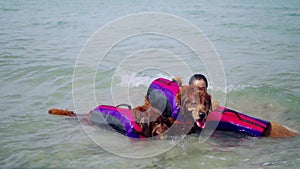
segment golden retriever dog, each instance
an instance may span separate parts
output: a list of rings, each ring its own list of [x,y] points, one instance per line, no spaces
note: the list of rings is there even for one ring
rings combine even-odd
[[[204,128],[206,123],[206,120],[210,112],[211,100],[210,101],[211,96],[204,90],[195,85],[190,85],[186,86],[181,86],[179,93],[176,96],[176,102],[180,107],[180,111],[176,120],[172,117],[168,117],[166,124],[168,125],[169,129],[166,134],[169,136],[177,136],[195,133],[195,131],[200,130]]]
[[[134,108],[132,112],[135,122],[141,127],[142,131],[142,135],[146,137],[152,137],[158,135],[162,135],[168,128],[168,127],[165,123],[166,119],[162,117],[161,112],[157,109],[150,106],[150,104],[145,104],[145,105]],[[72,111],[59,109],[57,108],[53,108],[48,110],[48,113],[54,115],[59,115],[70,116],[75,117],[80,116],[82,121],[90,123],[91,112],[87,114],[83,114],[81,115],[77,114]]]
[[[145,105],[136,107],[132,110],[133,116],[136,123],[140,126],[142,130],[142,134],[146,137],[152,137],[158,135],[162,135],[168,128],[168,127],[165,122],[166,120],[167,119],[162,116],[162,112],[155,108],[150,106],[150,103],[146,101]]]
[[[190,85],[186,86],[182,86],[177,96],[177,102],[180,107],[180,112],[184,119],[190,119],[200,128],[204,128],[208,114],[209,114],[211,105],[211,96],[204,90],[195,85]]]

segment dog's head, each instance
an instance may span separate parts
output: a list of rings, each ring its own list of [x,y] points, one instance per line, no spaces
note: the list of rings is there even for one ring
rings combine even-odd
[[[182,86],[180,91],[178,95],[177,96],[177,101],[180,105],[180,109],[183,114],[183,116],[191,119],[192,116],[192,118],[198,127],[203,128],[205,127],[206,119],[209,113],[211,105],[211,96],[203,89],[202,89],[195,85],[190,85],[186,86]]]
[[[144,108],[144,106],[140,106],[138,107],[133,109],[133,114],[136,121],[140,126],[142,130],[142,134],[146,137],[152,137],[158,135],[162,135],[168,128],[166,124],[165,125],[165,120],[161,114],[163,114],[159,110],[153,107],[148,107]]]

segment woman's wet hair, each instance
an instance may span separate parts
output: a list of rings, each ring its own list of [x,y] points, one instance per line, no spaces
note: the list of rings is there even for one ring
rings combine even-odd
[[[206,88],[208,88],[208,82],[205,76],[201,74],[195,74],[190,78],[189,83],[189,84],[193,84],[196,80],[204,80],[206,84]]]

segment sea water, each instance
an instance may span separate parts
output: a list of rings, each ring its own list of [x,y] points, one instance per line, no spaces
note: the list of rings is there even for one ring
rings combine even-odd
[[[204,142],[200,142],[197,135],[188,136],[179,141],[169,140],[161,143],[152,140],[151,145],[146,142],[133,142],[113,132],[103,131],[95,127],[80,123],[76,118],[52,116],[47,113],[48,109],[54,107],[74,110],[78,105],[74,105],[74,91],[89,89],[89,81],[80,80],[74,85],[75,66],[82,50],[92,35],[102,27],[125,16],[137,13],[149,12],[164,13],[182,18],[198,27],[215,47],[223,67],[226,80],[226,88],[219,89],[216,84],[210,83],[209,90],[217,101],[225,95],[224,105],[252,116],[281,123],[295,130],[300,130],[300,84],[300,2],[296,0],[282,1],[178,1],[76,1],[14,1],[2,0],[0,4],[0,45],[0,79],[1,83],[0,130],[0,168],[300,168],[299,137],[287,139],[255,138],[235,133],[217,131]],[[199,58],[195,58],[192,52],[179,42],[153,33],[126,39],[117,44],[107,54],[95,71],[94,85],[96,102],[100,104],[116,104],[125,102],[135,106],[142,104],[147,87],[152,80],[158,77],[171,78],[168,72],[177,71],[186,84],[190,73],[204,73],[212,82],[211,76]],[[182,71],[184,66],[178,66],[178,62],[167,57],[169,53],[162,54],[166,51],[172,51],[189,68],[186,74]],[[165,66],[162,68],[134,69],[139,65],[146,66],[150,63]],[[92,109],[97,105],[88,105],[93,102],[82,97],[84,105]],[[152,56],[145,58],[138,57],[139,51]],[[158,152],[154,147],[172,147]],[[150,151],[144,159],[140,150]],[[158,49],[165,49],[160,53],[148,49]],[[122,144],[125,149],[118,151]],[[147,146],[154,151],[146,150]],[[129,155],[134,152],[134,158]],[[78,111],[82,114],[88,112]],[[133,58],[135,62],[129,62]]]

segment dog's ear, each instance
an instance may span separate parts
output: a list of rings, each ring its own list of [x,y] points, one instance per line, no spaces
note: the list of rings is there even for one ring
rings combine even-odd
[[[151,105],[151,104],[149,100],[147,95],[145,95],[145,101],[144,106],[148,107],[148,109]]]
[[[141,120],[140,112],[136,109],[138,108],[134,108],[132,111],[133,117],[136,122],[140,122],[140,118]]]
[[[209,94],[208,93],[209,106],[209,111],[212,111],[213,110],[212,99],[211,95]]]
[[[205,91],[206,93],[206,89],[202,87],[197,86],[200,91]]]
[[[205,93],[203,96],[205,96],[205,100],[207,100],[207,103],[209,107],[209,110],[212,110],[212,98],[210,94],[208,93],[207,92],[205,89],[201,88],[199,88],[200,92]]]
[[[143,117],[141,118],[139,123],[142,124],[149,124],[149,118],[145,117]]]
[[[172,81],[174,81],[178,83],[180,87],[181,87],[183,83],[182,78],[177,76],[177,77],[172,78]]]
[[[181,106],[181,90],[179,90],[179,91],[176,95],[176,101],[179,107]]]
[[[143,106],[139,106],[134,108],[133,110],[132,108],[132,113],[133,117],[136,122],[140,123],[140,122],[144,116],[145,112],[145,111],[148,109],[144,107],[144,104]]]
[[[211,103],[211,98],[212,98],[210,94],[206,92],[207,93],[207,97],[209,101],[210,105]]]
[[[142,117],[139,123],[140,126],[142,130],[142,134],[143,133],[145,137],[149,137],[151,136],[151,132],[149,118],[145,117]]]

